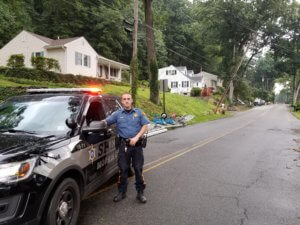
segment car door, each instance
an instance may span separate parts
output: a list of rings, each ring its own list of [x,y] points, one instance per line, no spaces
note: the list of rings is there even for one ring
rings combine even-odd
[[[108,155],[108,165],[109,173],[114,174],[118,171],[117,159],[118,157],[118,147],[116,144],[118,141],[117,129],[116,124],[115,124],[108,126],[108,129],[112,136],[112,140],[115,139],[115,144],[116,145],[111,145],[110,151]],[[121,109],[121,105],[120,104],[114,96],[104,96],[103,99],[105,114],[106,118],[110,116],[111,114],[120,109]]]
[[[108,128],[108,130],[97,133],[91,133],[83,135],[83,139],[90,145],[88,150],[89,158],[89,164],[85,171],[87,185],[95,187],[100,185],[107,181],[113,174],[112,169],[111,162],[116,161],[117,156],[115,153],[115,143],[116,137],[115,133],[113,129]],[[105,112],[101,98],[95,98],[90,101],[83,126],[88,126],[93,121],[100,121],[106,118]]]

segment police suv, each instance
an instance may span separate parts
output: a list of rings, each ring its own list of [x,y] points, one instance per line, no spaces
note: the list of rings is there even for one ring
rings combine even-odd
[[[80,201],[108,180],[118,171],[117,162],[117,152],[116,143],[117,139],[115,126],[106,127],[106,123],[101,121],[121,107],[117,98],[109,95],[103,95],[97,89],[29,89],[26,95],[11,98],[0,105],[0,224],[11,225],[31,225],[35,224],[60,225],[76,225],[80,208]]]

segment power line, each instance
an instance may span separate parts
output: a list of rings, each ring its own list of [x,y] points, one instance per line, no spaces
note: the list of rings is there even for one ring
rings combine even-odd
[[[171,40],[174,42],[182,48],[186,49],[193,53],[199,57],[201,57],[201,58],[209,61],[212,60],[208,58],[203,56],[198,53],[194,51],[188,47],[174,40]],[[116,11],[121,12],[120,10],[113,7],[107,3],[101,0],[98,0],[98,1],[103,3],[110,8]],[[148,27],[153,30],[157,31],[162,32],[161,30],[154,28],[148,25],[143,23],[138,23],[141,25],[145,27]],[[126,18],[123,15],[121,16],[124,18]]]
[[[165,47],[168,51],[173,53],[188,61],[201,66],[201,68],[208,69],[204,67],[203,66],[203,65],[196,61],[180,53],[179,53],[176,51],[172,49],[167,47],[166,45]],[[90,11],[86,11],[92,15],[99,17],[99,15],[94,13],[95,12]],[[75,5],[73,4],[72,3],[65,0],[61,0],[63,1],[73,6]],[[120,10],[110,7],[112,9],[116,11],[120,12]],[[109,5],[101,0],[97,0],[100,1],[106,4],[107,5]],[[147,39],[154,41],[155,41],[155,40],[148,38]],[[124,18],[126,18],[123,15],[121,16]]]

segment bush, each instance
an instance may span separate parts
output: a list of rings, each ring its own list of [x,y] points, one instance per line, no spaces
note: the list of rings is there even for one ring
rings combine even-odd
[[[11,55],[9,59],[8,60],[7,66],[11,68],[23,68],[25,66],[24,63],[24,55],[22,54],[14,54],[16,55]]]
[[[47,81],[55,83],[66,83],[78,85],[104,85],[109,83],[110,84],[126,86],[131,86],[127,83],[125,83],[113,81],[105,81],[107,80],[91,77],[78,75],[68,74],[62,74],[51,71],[47,71],[27,68],[14,68],[0,67],[0,74],[2,74],[7,77],[21,78],[26,79],[40,81]]]
[[[194,97],[199,96],[201,96],[201,91],[203,91],[199,88],[195,88],[195,87],[191,89],[191,91],[190,95]]]
[[[46,58],[41,56],[32,56],[31,59],[31,63],[33,67],[39,70],[46,70]]]
[[[48,71],[55,70],[60,71],[60,67],[59,63],[56,59],[48,58],[40,56],[34,57],[36,56],[32,56],[31,58],[31,62],[33,67],[39,70],[44,70]]]
[[[50,58],[46,58],[46,69],[49,70],[53,70],[60,71],[60,67],[59,62],[55,59]]]
[[[218,95],[222,95],[224,93],[225,89],[224,87],[217,87],[216,92],[213,94]]]

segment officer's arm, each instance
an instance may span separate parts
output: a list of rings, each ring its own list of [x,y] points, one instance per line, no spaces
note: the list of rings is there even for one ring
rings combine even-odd
[[[136,143],[140,138],[141,137],[148,131],[148,124],[150,123],[148,119],[146,117],[144,113],[140,112],[141,114],[141,121],[140,121],[142,126],[141,130],[139,132],[135,137],[131,139],[130,143],[133,147]]]
[[[104,120],[107,124],[109,126],[117,122],[117,112],[115,112],[112,114]]]
[[[143,136],[148,130],[148,125],[146,124],[147,125],[143,125],[141,129],[137,135],[135,137],[138,141],[139,139],[139,138]]]

